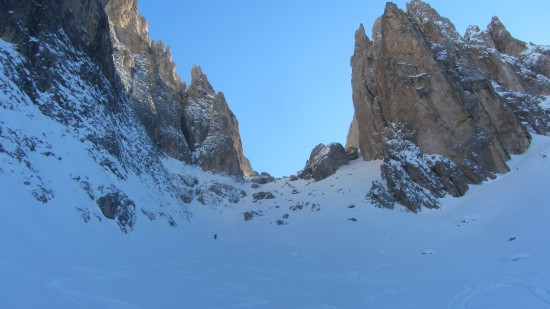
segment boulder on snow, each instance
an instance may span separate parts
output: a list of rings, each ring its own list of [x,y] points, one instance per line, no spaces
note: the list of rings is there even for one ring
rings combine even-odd
[[[249,221],[251,220],[255,217],[263,216],[262,212],[250,211],[248,211],[243,213],[244,219],[245,221]]]
[[[257,201],[267,199],[273,199],[276,197],[270,192],[266,192],[263,191],[255,193],[254,192],[253,197],[254,201]]]
[[[332,175],[337,171],[339,167],[348,163],[348,158],[344,147],[339,143],[332,143],[328,145],[318,144],[312,151],[310,157],[301,173],[298,176],[303,179],[310,179],[312,178],[318,181],[322,180]]]
[[[421,152],[419,147],[411,141],[403,138],[404,135],[415,135],[404,133],[406,129],[394,127],[384,141],[383,149],[385,154],[384,162],[381,167],[383,178],[387,181],[388,189],[394,197],[396,202],[400,203],[413,212],[417,212],[423,208],[439,208],[438,198],[444,197],[447,193],[456,197],[464,195],[468,188],[466,177],[454,162],[440,155],[428,155]],[[374,184],[371,190],[375,201],[381,202],[383,192],[378,185]]]
[[[346,153],[348,160],[348,161],[357,160],[359,157],[359,153],[357,148],[353,146],[351,146],[346,148]]]
[[[113,220],[117,220],[120,230],[126,233],[133,230],[136,220],[135,209],[135,205],[134,201],[128,198],[128,196],[121,191],[113,187],[107,188],[111,192],[97,199],[97,204],[105,217]]]
[[[272,182],[274,182],[276,179],[268,173],[266,172],[262,172],[261,174],[257,175],[251,179],[251,182],[257,184],[261,185],[266,184]]]

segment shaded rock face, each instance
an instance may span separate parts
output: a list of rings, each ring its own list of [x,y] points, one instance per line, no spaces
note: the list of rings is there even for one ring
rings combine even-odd
[[[82,189],[85,197],[77,207],[86,219],[103,216],[115,220],[123,232],[130,232],[137,221],[136,209],[150,219],[163,218],[173,227],[177,220],[188,220],[190,215],[184,203],[190,203],[195,195],[199,201],[211,204],[226,200],[233,202],[241,198],[242,192],[222,185],[197,186],[198,182],[179,177],[163,164],[170,160],[165,154],[186,162],[199,163],[204,168],[240,176],[251,168],[242,154],[237,124],[221,94],[208,93],[195,95],[176,75],[169,49],[148,40],[146,21],[138,15],[136,1],[102,0],[52,0],[0,1],[0,94],[0,158],[19,168],[0,173],[29,188],[29,194],[42,203],[73,198]],[[217,99],[204,107],[208,127],[204,140],[187,134],[185,112],[192,98],[209,98],[213,94]],[[54,175],[43,173],[37,166],[49,158],[68,163]],[[55,179],[72,179],[75,191],[60,187]],[[220,152],[226,157],[221,164],[206,164],[209,155],[221,157]],[[194,139],[201,142],[193,150],[186,141]],[[81,160],[87,164],[82,168],[70,160]],[[212,139],[213,133],[224,135],[223,139]],[[26,125],[35,122],[41,125]]]
[[[165,49],[163,43],[150,41],[148,33],[148,26],[144,18],[138,13],[136,0],[109,0],[104,8],[109,18],[110,30],[116,68],[129,102],[140,121],[146,129],[150,137],[157,146],[171,156],[184,161],[190,162],[190,151],[181,128],[180,116],[182,112],[186,86],[180,80],[175,71],[175,65],[172,61],[169,47]]]
[[[371,188],[366,196],[366,200],[368,201],[376,207],[381,208],[393,209],[395,205],[395,198],[386,188],[381,182],[377,181],[373,181]]]
[[[492,18],[491,22],[488,27],[487,31],[491,38],[497,50],[502,53],[512,56],[519,56],[526,48],[527,44],[512,37],[500,20],[496,16]]]
[[[266,172],[262,172],[262,173],[258,175],[251,178],[251,182],[255,184],[261,185],[269,183],[274,182],[276,179],[268,173]]]
[[[359,157],[359,153],[357,148],[352,146],[346,148],[346,152],[348,160],[348,161],[357,160]]]
[[[320,144],[315,147],[312,151],[310,157],[299,177],[303,179],[309,179],[314,178],[317,182],[332,175],[337,171],[339,167],[348,163],[348,160],[346,152],[343,146],[338,143],[333,143],[328,145]]]
[[[414,133],[409,139],[423,154],[439,154],[454,163],[469,183],[479,183],[488,177],[509,171],[506,162],[511,155],[524,152],[530,144],[530,136],[524,122],[535,131],[546,134],[548,121],[538,104],[543,100],[534,96],[545,93],[547,78],[532,71],[519,60],[511,64],[510,55],[502,55],[497,46],[503,45],[503,51],[517,54],[517,50],[521,44],[511,43],[506,35],[500,35],[498,39],[509,43],[496,42],[492,33],[502,33],[503,25],[499,30],[475,36],[473,27],[464,39],[459,35],[450,21],[442,17],[427,4],[415,0],[407,4],[407,12],[401,10],[395,5],[388,2],[383,16],[378,19],[373,27],[372,40],[368,38],[362,24],[355,35],[355,51],[351,60],[353,97],[356,124],[351,124],[347,142],[357,141],[364,160],[387,159],[380,133],[398,123],[402,123]],[[506,91],[515,91],[529,89],[533,95],[527,94],[529,99],[515,97],[518,107],[508,104],[512,100],[505,97]],[[521,110],[529,109],[539,115],[530,120],[521,116]],[[524,77],[531,74],[537,76],[538,81]],[[474,36],[481,43],[473,47]],[[517,89],[508,89],[509,85],[516,85]],[[485,66],[479,64],[486,60]]]
[[[146,194],[158,194],[156,203],[166,205],[165,210],[186,214],[185,208],[171,196],[179,192],[180,185],[173,182],[161,163],[162,154],[152,144],[127,102],[113,58],[113,52],[107,15],[104,10],[105,1],[92,0],[44,1],[0,1],[0,91],[8,95],[0,99],[0,128],[2,144],[9,140],[16,144],[32,141],[29,146],[17,148],[19,156],[26,158],[25,168],[16,175],[2,175],[22,180],[30,186],[34,197],[44,203],[57,197],[55,193],[60,188],[42,178],[49,178],[32,165],[42,159],[39,155],[30,160],[30,154],[41,148],[45,157],[56,157],[61,161],[66,151],[72,156],[91,160],[85,171],[69,164],[54,177],[60,179],[70,176],[86,194],[94,208],[86,209],[86,201],[82,201],[81,210],[88,215],[99,208],[105,217],[116,220],[121,230],[126,233],[132,230],[136,221],[134,199],[115,187],[113,183],[138,183],[134,180],[138,176]],[[29,128],[5,121],[14,116],[23,115],[20,120],[41,119],[41,125],[36,128]],[[76,142],[80,147],[69,146],[62,151],[54,143]],[[9,153],[1,159],[13,159]],[[55,135],[61,129],[63,135]],[[151,207],[142,203],[142,207]]]
[[[201,68],[194,66],[192,73],[192,81],[186,95],[185,104],[182,119],[182,128],[186,135],[188,144],[192,152],[192,161],[207,170],[238,175],[250,176],[253,172],[248,159],[244,156],[238,126],[238,121],[229,108],[222,92],[216,93]]]
[[[389,191],[393,196],[395,201],[407,207],[410,211],[417,212],[424,208],[439,208],[438,198],[444,197],[447,193],[455,197],[462,196],[468,189],[467,181],[464,175],[454,163],[441,155],[425,155],[415,144],[408,139],[415,135],[402,125],[398,124],[386,130],[383,141],[384,155],[384,162],[381,167],[382,177],[386,180]],[[383,201],[388,201],[380,188],[374,188],[370,191],[378,194],[373,196],[375,204],[385,205]]]
[[[112,192],[98,198],[97,203],[104,216],[112,220],[116,220],[121,230],[126,233],[133,230],[136,221],[135,208],[135,204],[126,194],[115,188]]]
[[[358,127],[357,120],[354,116],[350,125],[347,136],[345,148],[348,149],[352,148],[359,149],[360,147],[360,142],[359,131]]]
[[[162,42],[151,41],[148,34],[148,26],[146,20],[138,13],[136,0],[108,0],[104,8],[108,16],[116,68],[126,94],[132,107],[154,143],[168,155],[182,161],[198,165],[206,170],[240,176],[252,174],[250,162],[244,157],[237,120],[229,108],[222,93],[216,93],[199,67],[192,68],[192,81],[189,87],[181,81],[176,72],[176,66],[172,60],[170,47],[166,47]]]
[[[538,134],[547,135],[550,130],[550,118],[540,105],[546,96],[550,94],[550,48],[546,46],[539,46],[524,43],[513,38],[497,17],[493,18],[487,29],[482,31],[478,26],[471,26],[467,29],[462,46],[465,52],[475,64],[491,81],[493,88],[515,115],[530,131]]]

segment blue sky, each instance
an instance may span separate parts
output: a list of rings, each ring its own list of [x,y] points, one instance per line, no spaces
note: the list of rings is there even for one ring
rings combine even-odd
[[[339,142],[344,144],[353,111],[351,88],[351,70],[349,62],[354,46],[354,33],[361,22],[366,26],[368,36],[376,18],[383,13],[385,2],[376,0],[316,1],[265,1],[237,0],[233,1],[209,0],[197,1],[139,0],[139,12],[147,18],[151,38],[171,46],[173,57],[182,80],[189,81],[192,64],[200,65],[215,89],[224,93],[230,107],[239,120],[241,136],[245,153],[256,171],[266,171],[276,176],[291,175],[303,167],[313,147],[319,143]],[[484,29],[493,15],[498,16],[512,34],[521,40],[550,45],[550,0],[498,1],[477,0],[453,1],[427,1],[443,16],[448,17],[462,34],[468,25],[475,24]],[[394,1],[403,10],[407,1]]]

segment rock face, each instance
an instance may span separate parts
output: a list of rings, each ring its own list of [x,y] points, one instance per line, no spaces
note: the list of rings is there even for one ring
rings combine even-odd
[[[547,55],[538,52],[533,66],[526,59],[532,59],[526,44],[513,39],[498,20],[494,17],[488,31],[482,32],[472,26],[464,38],[457,33],[453,24],[422,1],[414,0],[407,4],[407,12],[388,2],[383,16],[378,19],[373,27],[372,40],[368,38],[362,24],[355,34],[356,44],[354,54],[351,59],[353,98],[355,114],[348,136],[348,144],[357,143],[365,160],[390,159],[382,132],[398,124],[403,125],[412,133],[406,140],[418,147],[419,154],[440,154],[445,160],[445,168],[439,168],[439,172],[455,174],[458,170],[468,183],[479,183],[488,177],[509,171],[506,162],[512,154],[522,153],[530,145],[530,137],[527,129],[544,134],[548,134],[548,117],[538,105],[544,99],[538,95],[547,94],[549,83],[547,77],[542,74]],[[446,191],[454,195],[464,193],[463,179],[449,186],[448,181],[455,176],[440,174]],[[422,188],[427,189],[435,196],[441,196],[427,187],[426,182],[416,179]],[[541,51],[545,48],[532,48]],[[393,190],[395,196],[399,190]],[[391,174],[387,168],[386,174]]]
[[[332,175],[337,171],[339,167],[348,163],[348,160],[346,152],[343,146],[338,143],[333,143],[328,145],[320,144],[315,147],[312,151],[310,157],[299,177],[303,179],[309,179],[314,178],[317,182]]]
[[[424,208],[439,208],[438,198],[442,198],[448,193],[455,197],[461,196],[469,189],[464,175],[453,162],[440,155],[433,154],[429,155],[422,153],[418,147],[408,139],[412,136],[403,125],[395,125],[386,131],[383,143],[385,157],[381,169],[383,178],[387,181],[388,189],[393,195],[395,201],[405,206],[413,212],[417,212]]]
[[[138,13],[136,0],[108,0],[104,9],[108,15],[116,68],[130,103],[136,114],[145,127],[150,137],[157,146],[170,156],[183,161],[201,166],[205,170],[227,173],[233,175],[249,175],[253,172],[250,163],[243,153],[237,120],[229,108],[222,93],[216,93],[199,67],[193,67],[191,84],[188,89],[176,73],[176,66],[172,60],[170,47],[165,47],[161,41],[155,42],[149,39],[147,21]]]
[[[216,93],[208,81],[207,77],[200,68],[195,66],[192,72],[192,82],[186,94],[185,106],[182,116],[182,127],[192,154],[192,161],[207,170],[230,173],[228,174],[250,176],[253,172],[249,162],[243,154],[237,119],[230,110],[223,93]]]
[[[86,221],[104,218],[115,220],[123,232],[132,232],[142,213],[150,220],[166,220],[170,226],[176,226],[177,221],[190,219],[185,204],[195,200],[209,204],[239,201],[242,191],[220,184],[200,184],[197,179],[183,177],[187,169],[177,160],[200,165],[203,169],[240,176],[252,172],[249,162],[243,155],[237,122],[220,92],[216,94],[199,67],[193,68],[191,85],[187,87],[177,76],[169,48],[149,40],[146,21],[138,14],[136,0],[50,0],[8,1],[0,0],[0,162],[14,168],[0,170],[0,177],[4,177],[28,191],[30,196],[40,203],[61,205],[77,209]],[[77,205],[65,205],[77,199]]]

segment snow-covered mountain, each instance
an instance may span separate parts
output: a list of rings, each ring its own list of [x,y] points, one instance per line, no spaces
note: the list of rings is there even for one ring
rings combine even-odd
[[[174,177],[163,167],[163,162],[175,157],[182,165],[199,166],[205,170],[234,175],[237,179],[252,172],[250,164],[243,154],[236,118],[230,110],[222,93],[216,93],[199,67],[193,68],[191,85],[187,88],[175,73],[175,66],[163,44],[149,41],[146,23],[138,14],[136,1],[1,1],[0,46],[0,109],[0,159],[2,171],[0,177],[25,188],[36,201],[48,205],[58,203],[80,211],[83,217],[102,217],[117,221],[122,231],[130,232],[142,216],[168,221],[172,225],[187,221],[190,215],[185,206],[195,198],[195,185],[203,182],[189,175]]]
[[[317,146],[300,175],[276,180],[268,174],[254,174],[242,151],[237,121],[221,92],[216,92],[200,68],[194,66],[189,87],[177,77],[168,47],[149,40],[146,21],[138,14],[136,0],[0,1],[0,232],[0,307],[11,308],[366,308],[440,307],[459,308],[542,308],[550,306],[549,228],[550,138],[548,134],[548,47],[528,45],[512,38],[496,18],[485,32],[473,26],[463,38],[457,35],[452,24],[420,1],[412,1],[406,14],[390,4],[375,28],[384,30],[370,42],[360,27],[354,58],[354,94],[356,114],[348,140],[370,161],[357,160],[358,152],[335,144]],[[439,108],[434,124],[452,124],[456,115],[442,113],[447,109],[466,116],[458,133],[446,127],[458,141],[453,148],[432,128],[417,126],[413,112],[405,117],[391,97],[414,98],[414,92],[421,99],[409,102],[412,111],[431,106]],[[387,49],[392,36],[393,17],[399,16],[423,53],[409,53],[427,61],[417,63],[387,57],[405,49]],[[394,88],[373,88],[373,80],[395,73],[398,78],[382,78]],[[450,97],[444,102],[434,102],[446,88]],[[390,71],[379,65],[384,59],[395,64]],[[456,158],[474,160],[471,166]],[[369,113],[380,118],[364,120]]]

